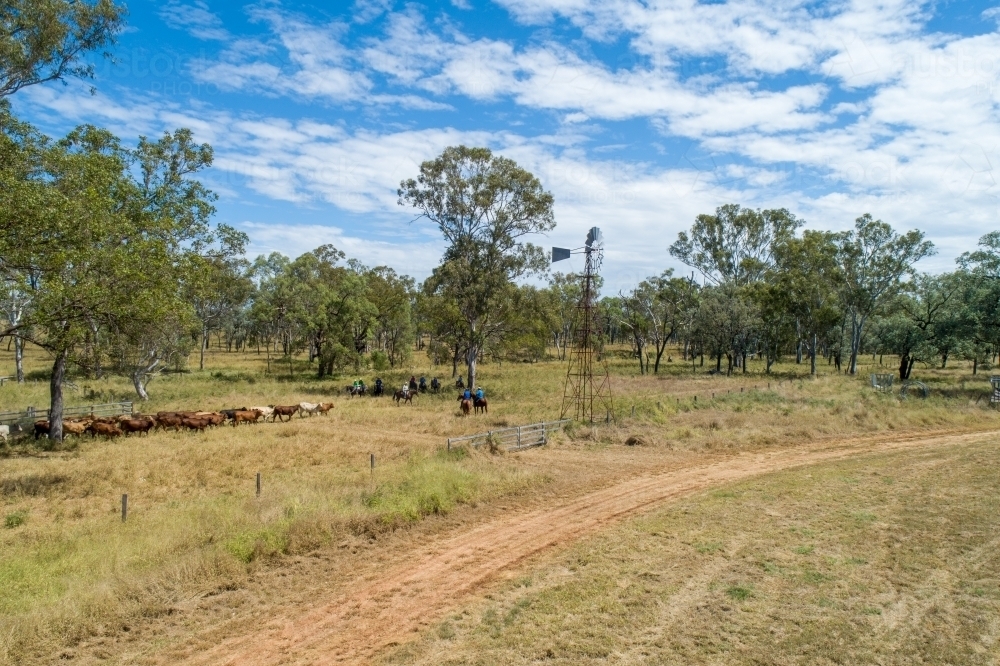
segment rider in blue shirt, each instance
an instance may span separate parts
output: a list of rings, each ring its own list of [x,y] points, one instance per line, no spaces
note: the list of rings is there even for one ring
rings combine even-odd
[[[476,394],[476,399],[479,400],[483,400],[484,398],[484,392],[482,388],[481,387],[477,387]]]
[[[463,399],[468,400],[472,399],[471,398],[471,393],[470,389],[466,388],[463,394]]]

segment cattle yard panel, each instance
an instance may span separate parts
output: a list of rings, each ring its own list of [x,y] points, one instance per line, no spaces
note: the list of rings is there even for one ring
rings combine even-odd
[[[1000,375],[995,375],[990,378],[992,388],[991,401],[990,399],[991,404],[1000,404]]]
[[[890,374],[883,374],[873,373],[870,377],[871,386],[877,390],[883,392],[891,392],[893,387],[894,375]]]
[[[84,416],[108,416],[129,415],[133,414],[133,402],[123,402],[64,407],[63,418],[69,418]],[[42,410],[31,407],[23,411],[0,412],[0,424],[29,424],[40,419],[47,419],[49,414],[47,409]]]
[[[516,451],[543,445],[547,442],[548,435],[561,429],[571,420],[566,419],[557,421],[537,423],[528,425],[505,428],[467,436],[450,438],[446,441],[448,449],[457,444],[467,444],[475,448],[488,443],[491,439],[500,447],[505,447],[507,451]]]

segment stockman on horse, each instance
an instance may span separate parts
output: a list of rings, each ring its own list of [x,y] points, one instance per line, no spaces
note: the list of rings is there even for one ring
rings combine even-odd
[[[373,396],[379,396],[383,395],[383,383],[381,378],[376,378],[374,383]]]
[[[471,400],[472,398],[472,394],[471,390],[467,388],[468,389],[465,389],[462,395],[462,399],[467,400]]]
[[[418,386],[416,380],[414,376],[410,376],[412,377],[409,379],[408,388],[409,390],[414,392],[418,390]]]
[[[427,385],[426,378],[422,376],[419,381],[419,391],[423,393],[427,391]]]
[[[476,413],[482,412],[487,414],[488,410],[488,403],[485,397],[484,390],[480,387],[476,387],[475,398],[473,401],[473,405]]]
[[[455,387],[458,388],[463,388],[465,387],[463,377],[459,376],[455,383]]]
[[[431,388],[434,393],[437,393],[441,387],[441,381],[436,377],[431,380]]]

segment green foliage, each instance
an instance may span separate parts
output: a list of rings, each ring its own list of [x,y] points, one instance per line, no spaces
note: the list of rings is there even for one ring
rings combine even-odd
[[[68,0],[6,0],[0,8],[0,96],[11,95],[26,86],[71,77],[92,78],[94,65],[81,61],[87,52],[97,51],[113,43],[118,32],[124,27],[125,7],[110,0],[98,0],[91,2]]]
[[[478,356],[490,342],[503,339],[509,334],[508,319],[513,312],[514,280],[533,272],[541,273],[548,266],[544,251],[523,240],[525,236],[550,231],[555,225],[552,194],[544,190],[538,179],[509,159],[493,155],[489,148],[448,147],[438,158],[421,163],[419,178],[401,181],[398,192],[399,204],[412,206],[424,217],[437,225],[448,245],[440,264],[425,283],[427,293],[441,296],[456,305],[462,328],[454,343],[465,350],[469,384],[474,384]]]
[[[704,276],[717,285],[747,286],[761,279],[774,262],[774,247],[791,237],[802,222],[785,209],[754,210],[734,204],[726,204],[716,209],[715,215],[699,214],[690,232],[680,232],[677,240],[669,249],[670,254],[684,263],[700,271]]]
[[[5,529],[13,529],[26,523],[27,517],[27,512],[23,511],[16,511],[6,515],[4,522]]]

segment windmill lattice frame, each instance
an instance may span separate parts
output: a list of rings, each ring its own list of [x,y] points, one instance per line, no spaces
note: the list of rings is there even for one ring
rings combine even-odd
[[[582,294],[577,306],[577,325],[574,332],[574,343],[570,355],[564,387],[560,419],[573,418],[579,421],[593,423],[602,417],[609,422],[615,419],[609,371],[606,360],[598,357],[597,343],[600,329],[595,301],[596,295],[596,281],[603,258],[600,231],[596,227],[591,229],[584,252],[585,258],[585,268],[581,278]],[[602,368],[595,383],[594,370],[595,360]]]

